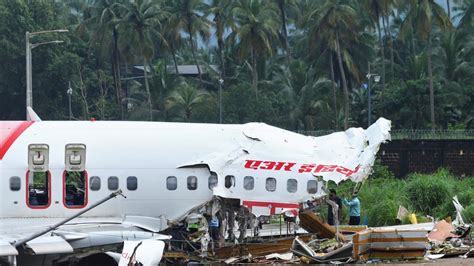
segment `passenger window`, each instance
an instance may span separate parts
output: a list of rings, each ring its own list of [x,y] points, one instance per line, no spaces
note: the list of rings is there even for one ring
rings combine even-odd
[[[50,204],[50,183],[49,172],[33,172],[29,171],[27,175],[27,189],[28,187],[27,196],[27,203],[30,208],[47,208]]]
[[[168,176],[166,182],[166,186],[168,190],[176,190],[177,188],[177,178],[174,176]]]
[[[276,189],[276,179],[271,177],[270,177],[266,179],[266,190],[272,192],[274,192]]]
[[[118,177],[114,176],[112,176],[108,178],[108,189],[113,191],[118,190],[119,186],[119,181]]]
[[[288,179],[287,182],[287,191],[291,193],[295,193],[297,190],[297,180],[295,179]]]
[[[13,191],[19,191],[21,188],[21,181],[20,177],[16,176],[14,176],[10,178],[10,190]]]
[[[127,179],[127,189],[131,191],[137,190],[138,183],[137,178],[138,177],[133,176],[129,176]]]
[[[197,188],[197,177],[195,176],[188,176],[187,181],[187,188],[190,190],[196,190]]]
[[[92,191],[96,191],[100,190],[101,186],[101,181],[99,177],[97,176],[92,176],[90,179],[90,188]]]
[[[64,198],[63,198],[65,206],[68,207],[78,208],[83,207],[87,204],[87,195],[86,191],[87,187],[87,175],[85,171],[77,172],[79,171],[65,171],[64,176]]]
[[[307,184],[307,191],[308,193],[313,194],[317,193],[318,189],[318,185],[316,180],[309,180]]]
[[[245,176],[244,179],[244,189],[247,190],[253,190],[254,188],[254,178],[251,176]]]
[[[216,187],[218,183],[218,178],[216,173],[212,172],[211,171],[211,175],[209,177],[208,183],[208,187],[211,191],[212,189],[212,188]]]
[[[225,186],[226,188],[230,188],[235,186],[235,176],[231,175],[227,175],[225,178]]]

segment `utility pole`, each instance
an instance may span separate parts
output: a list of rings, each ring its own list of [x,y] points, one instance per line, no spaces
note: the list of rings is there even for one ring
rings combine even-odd
[[[71,86],[71,82],[69,80],[69,86],[67,92],[68,96],[69,110],[69,120],[72,120],[72,105],[71,100],[72,102],[72,97],[73,91]]]
[[[370,73],[371,71],[370,66],[370,62],[368,65],[368,73],[366,76],[368,80],[368,127],[370,127],[372,119],[372,108],[371,99],[372,101],[371,94],[372,96],[371,89],[371,79],[373,76],[375,83],[378,83],[380,80],[380,75],[374,73]]]
[[[223,112],[222,103],[222,86],[224,81],[221,77],[218,81],[219,83],[219,124],[222,124],[222,110]]]
[[[26,107],[30,107],[33,108],[33,103],[32,80],[32,57],[31,50],[37,47],[45,44],[56,43],[61,43],[64,41],[57,40],[45,42],[37,43],[31,43],[29,39],[40,34],[51,33],[57,33],[68,32],[68,29],[61,29],[57,30],[49,30],[29,33],[28,30],[25,34],[26,50],[26,86],[27,84],[26,91]],[[31,120],[29,116],[27,111],[27,120]]]

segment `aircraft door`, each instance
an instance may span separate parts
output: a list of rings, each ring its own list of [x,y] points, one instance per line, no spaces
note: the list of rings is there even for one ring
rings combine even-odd
[[[65,170],[63,174],[63,203],[66,208],[82,208],[87,205],[88,197],[88,177],[85,166],[86,160],[86,146],[83,144],[67,144],[65,152]]]
[[[49,146],[45,144],[32,144],[28,146],[28,170],[26,176],[26,201],[28,207],[35,209],[41,209],[49,207],[51,200],[51,176],[49,170]]]

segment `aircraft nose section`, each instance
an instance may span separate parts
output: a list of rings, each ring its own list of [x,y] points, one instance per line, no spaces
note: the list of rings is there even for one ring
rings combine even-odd
[[[15,141],[33,122],[31,121],[0,121],[0,160],[2,160],[8,150]]]

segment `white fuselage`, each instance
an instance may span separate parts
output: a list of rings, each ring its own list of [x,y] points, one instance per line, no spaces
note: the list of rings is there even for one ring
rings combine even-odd
[[[318,182],[317,191],[308,192],[307,183],[315,177],[310,173],[298,173],[299,164],[308,163],[308,152],[301,150],[306,144],[297,142],[308,137],[261,124],[231,125],[222,125],[146,122],[94,122],[90,121],[76,122],[54,121],[30,122],[0,122],[4,129],[3,138],[9,138],[11,143],[3,145],[3,154],[0,158],[0,218],[68,217],[115,191],[116,187],[110,190],[108,184],[110,177],[118,177],[119,187],[128,198],[117,198],[83,215],[85,217],[104,217],[145,216],[161,218],[171,221],[178,219],[192,209],[210,201],[214,195],[240,199],[243,204],[250,205],[257,214],[268,214],[278,212],[279,207],[286,209],[296,207],[298,203],[314,196],[322,195],[322,182]],[[28,156],[28,148],[30,144],[47,144],[49,148],[50,202],[47,206],[33,207],[27,204],[28,192],[27,188]],[[85,144],[87,157],[85,167],[87,175],[86,204],[78,208],[68,208],[65,203],[64,175],[65,169],[65,147],[69,144]],[[248,159],[279,162],[287,166],[294,161],[295,165],[290,171],[267,169],[261,165],[259,169],[243,167]],[[275,137],[282,133],[282,139],[254,140],[244,133],[254,130],[255,125],[264,128],[264,135]],[[208,186],[210,170],[218,174],[218,186],[212,190]],[[11,191],[11,177],[19,177],[22,185],[18,191]],[[188,179],[191,175],[197,177],[197,188],[193,190],[188,189]],[[127,177],[136,177],[137,187],[133,190],[127,189]],[[167,177],[176,177],[177,185],[175,190],[170,190],[167,186]],[[92,177],[98,177],[100,181],[100,189],[91,190],[90,182]],[[244,180],[246,176],[252,177],[254,183],[251,189],[244,187]],[[276,182],[276,189],[266,189],[268,178],[274,178]],[[225,187],[225,177],[231,175],[235,177],[229,187]],[[290,189],[288,179],[296,180],[297,189]],[[295,145],[286,145],[292,138],[296,138]],[[25,126],[24,130],[14,130],[21,124]],[[281,153],[278,146],[281,141]],[[15,131],[18,136],[12,136]],[[266,146],[259,147],[264,142]]]

